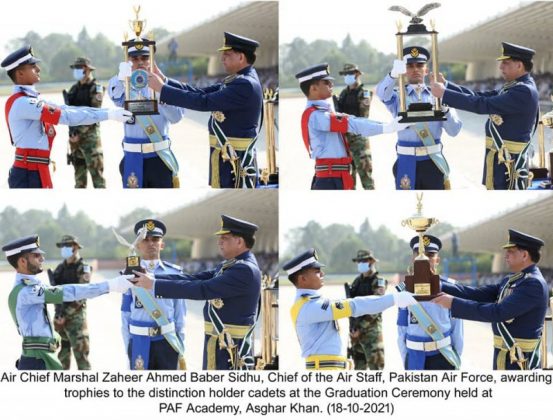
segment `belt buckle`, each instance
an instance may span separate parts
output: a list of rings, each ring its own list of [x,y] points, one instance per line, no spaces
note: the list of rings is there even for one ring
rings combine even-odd
[[[161,330],[159,326],[155,327],[150,327],[148,328],[148,332],[149,336],[158,336],[161,334]]]
[[[437,350],[437,342],[433,341],[424,344],[426,352],[427,351],[433,351]]]
[[[148,143],[146,144],[142,144],[142,152],[145,153],[151,153],[155,151],[154,148],[154,144],[152,143]]]

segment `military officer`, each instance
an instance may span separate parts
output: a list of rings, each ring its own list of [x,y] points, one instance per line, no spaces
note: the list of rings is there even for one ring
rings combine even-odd
[[[40,248],[38,234],[11,241],[2,247],[9,263],[16,271],[16,279],[8,300],[9,309],[18,331],[23,340],[22,349],[22,354],[16,365],[19,370],[61,370],[62,366],[55,355],[59,342],[59,336],[55,333],[45,304],[57,304],[91,298],[114,291],[124,293],[132,284],[127,280],[133,276],[120,276],[100,283],[88,284],[71,284],[50,287],[42,283],[37,275],[43,271],[44,253]]]
[[[87,172],[90,173],[94,188],[105,188],[105,180],[103,176],[103,155],[101,143],[99,123],[89,125],[74,126],[69,128],[69,143],[71,152],[67,159],[74,167],[75,177],[75,188],[87,188]],[[91,72],[96,69],[91,63],[91,59],[79,56],[71,66],[76,83],[70,87],[69,92],[63,91],[66,105],[100,108],[103,101],[104,87],[96,81]]]
[[[480,114],[490,114],[485,127],[486,149],[483,178],[483,183],[488,190],[497,189],[525,189],[529,186],[528,171],[528,148],[539,117],[539,96],[534,80],[530,74],[533,67],[532,59],[536,51],[531,49],[503,41],[502,55],[496,59],[500,61],[499,68],[506,83],[501,89],[483,92],[474,92],[466,88],[445,80],[442,75],[438,75],[438,82],[432,84],[432,93],[452,107]]]
[[[511,272],[498,284],[479,287],[470,287],[457,284],[443,284],[442,289],[446,294],[437,297],[433,301],[451,310],[452,315],[459,318],[491,323],[494,336],[494,353],[493,368],[497,370],[527,370],[540,368],[540,340],[542,336],[544,320],[548,305],[549,292],[548,287],[537,265],[541,256],[540,251],[544,243],[541,239],[509,228],[508,232],[509,240],[503,247],[505,251],[505,261]]]
[[[160,100],[165,103],[199,111],[212,112],[209,120],[210,162],[209,184],[214,188],[255,188],[258,182],[258,175],[255,145],[259,135],[263,96],[261,84],[256,71],[253,67],[256,59],[256,50],[259,45],[257,41],[235,34],[224,32],[224,44],[218,51],[222,52],[222,63],[228,76],[220,83],[200,89],[166,78],[157,68],[155,74],[151,74],[149,84],[155,91],[160,92]]]
[[[14,84],[14,93],[8,98],[5,108],[6,121],[12,144],[16,147],[14,164],[10,171],[8,181],[10,188],[53,188],[48,165],[50,164],[50,153],[56,132],[53,125],[62,124],[71,126],[88,125],[109,119],[124,122],[130,118],[131,113],[125,110],[64,106],[58,106],[40,99],[39,94],[34,85],[40,81],[40,67],[36,64],[41,61],[35,57],[30,46],[26,46],[17,50],[4,59],[0,65],[7,71],[8,75]]]
[[[449,166],[442,153],[442,146],[441,139],[443,130],[451,136],[455,136],[461,131],[462,123],[458,117],[456,111],[450,108],[445,108],[446,120],[442,121],[421,122],[413,124],[407,129],[398,132],[398,141],[396,146],[397,156],[393,169],[397,189],[424,189],[441,190],[450,188],[449,175]],[[406,103],[433,103],[433,98],[429,89],[423,81],[428,72],[427,63],[430,59],[430,54],[427,49],[419,46],[410,46],[403,49],[403,60],[395,60],[391,72],[378,83],[376,93],[392,115],[397,116],[400,111],[398,92],[394,89],[396,81],[400,74],[406,73],[407,83],[406,88]]]
[[[462,320],[452,317],[451,311],[430,302],[421,301],[407,309],[399,309],[398,318],[398,346],[405,368],[409,370],[454,370],[460,368],[460,359],[463,349],[463,325]],[[426,256],[429,260],[431,271],[435,274],[440,261],[439,252],[442,246],[441,242],[437,237],[425,234],[423,238]],[[415,236],[410,241],[413,262],[418,255],[419,245],[419,237]],[[440,275],[441,285],[450,284],[453,280]],[[428,330],[433,330],[434,337],[428,334]]]
[[[336,111],[342,113],[359,117],[368,118],[372,96],[372,92],[364,88],[361,78],[362,73],[356,64],[347,63],[339,73],[343,76],[346,87],[342,91],[337,99],[336,107]],[[354,182],[354,189],[357,181],[357,174],[359,176],[363,189],[374,189],[374,181],[372,177],[372,161],[369,138],[364,136],[351,133],[345,133],[350,149],[352,156],[352,175]]]
[[[382,325],[382,313],[376,314],[369,314],[359,317],[350,318],[350,336],[352,345],[351,352],[354,363],[355,370],[380,370],[384,369],[384,347]],[[356,277],[351,286],[349,297],[354,298],[358,296],[384,296],[387,283],[385,279],[379,276],[376,267],[377,260],[370,250],[359,250],[356,257],[351,260],[357,264],[357,270],[360,274]]]
[[[255,243],[255,233],[259,228],[255,224],[226,215],[221,215],[221,229],[215,233],[218,237],[218,246],[224,261],[211,270],[193,274],[167,275],[154,273],[153,277],[143,273],[136,273],[139,277],[137,285],[154,291],[155,295],[159,297],[200,300],[205,300],[204,312],[205,332],[203,368],[223,370],[253,369],[253,362],[251,336],[255,327],[258,304],[261,286],[261,273],[256,259],[251,250]]]
[[[343,355],[342,346],[337,319],[379,313],[395,304],[403,308],[416,302],[410,293],[404,292],[390,294],[376,298],[372,296],[360,296],[350,299],[331,301],[323,297],[319,291],[323,287],[324,272],[320,269],[325,266],[320,263],[315,250],[310,248],[283,265],[283,269],[288,273],[288,277],[297,289],[295,302],[291,309],[292,322],[295,326],[301,350],[301,354],[306,360],[306,369],[327,370],[342,370],[348,368],[348,360]]]
[[[353,178],[350,171],[350,165],[352,161],[348,142],[344,134],[348,132],[365,136],[393,132],[399,130],[402,126],[396,121],[385,124],[358,117],[342,114],[335,114],[332,103],[327,100],[331,97],[334,78],[330,76],[328,64],[324,63],[304,69],[295,75],[302,91],[307,98],[307,105],[301,119],[302,135],[305,146],[311,158],[315,160],[315,175],[310,189],[339,190],[353,190]]]
[[[87,370],[91,369],[89,358],[89,335],[86,316],[86,299],[56,304],[54,326],[61,338],[61,347],[57,357],[65,370],[70,369],[72,349],[79,370]],[[52,280],[52,286],[62,286],[66,284],[89,284],[92,270],[90,265],[86,264],[78,251],[83,247],[74,235],[64,235],[56,245],[60,250],[63,261],[58,265],[53,273],[48,269],[48,273]]]
[[[179,354],[184,348],[184,318],[186,311],[185,301],[177,299],[163,299],[155,297],[151,290],[142,292],[148,295],[141,296],[137,294],[137,289],[132,289],[123,294],[121,307],[122,315],[122,331],[125,347],[128,351],[131,369],[166,370],[184,366],[183,353],[179,362]],[[138,242],[137,249],[141,259],[141,266],[144,271],[153,275],[176,274],[181,273],[180,267],[161,260],[160,254],[164,247],[163,237],[166,233],[166,227],[163,222],[153,219],[145,219],[136,223],[134,229],[136,235],[142,233],[142,228],[146,231],[143,239]],[[168,320],[160,327],[146,299],[151,302],[155,302],[153,308],[162,312]],[[180,341],[180,345],[176,344],[174,340]]]
[[[135,115],[133,119],[124,125],[124,133],[123,148],[124,156],[119,167],[124,188],[176,188],[180,186],[178,175],[179,165],[170,147],[169,126],[180,121],[184,114],[184,109],[168,105],[164,100],[158,104],[159,115]],[[137,44],[128,48],[128,62],[120,63],[118,75],[111,78],[108,87],[108,94],[116,106],[123,107],[125,100],[125,79],[130,78],[136,82],[130,83],[130,100],[143,99],[150,99],[151,94],[146,84],[145,73],[150,67],[150,48],[156,47],[142,44]]]

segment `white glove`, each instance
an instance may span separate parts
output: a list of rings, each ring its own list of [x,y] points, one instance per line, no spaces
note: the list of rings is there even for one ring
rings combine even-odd
[[[396,305],[400,308],[404,308],[406,307],[417,303],[412,294],[412,293],[405,291],[401,291],[403,292],[395,292],[393,293],[394,303]]]
[[[130,62],[120,62],[119,67],[118,80],[122,81],[131,76],[132,70],[132,63]]]
[[[389,75],[393,78],[398,78],[399,75],[407,73],[406,72],[406,62],[403,60],[395,59],[391,70]]]
[[[132,274],[130,275],[121,275],[117,277],[107,280],[110,292],[116,292],[125,293],[129,288],[134,285],[129,280],[135,277]]]
[[[387,123],[383,123],[383,133],[391,133],[405,129],[410,127],[411,126],[406,123],[400,123],[399,120],[403,117],[395,117],[391,122]]]
[[[108,109],[108,119],[124,123],[128,122],[133,116],[132,112],[129,111],[121,108],[115,108],[113,109]]]

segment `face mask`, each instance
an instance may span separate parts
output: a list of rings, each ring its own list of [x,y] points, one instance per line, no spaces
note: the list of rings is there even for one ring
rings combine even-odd
[[[356,76],[352,74],[349,74],[344,76],[344,81],[346,85],[352,85],[356,83]]]
[[[73,252],[72,247],[62,247],[60,251],[61,255],[63,259],[67,259],[71,257],[73,254]]]
[[[84,69],[80,68],[77,68],[73,69],[73,78],[78,81],[82,80],[84,76]]]
[[[358,268],[357,268],[359,273],[365,273],[369,271],[371,267],[371,265],[367,262],[359,262],[358,264]]]

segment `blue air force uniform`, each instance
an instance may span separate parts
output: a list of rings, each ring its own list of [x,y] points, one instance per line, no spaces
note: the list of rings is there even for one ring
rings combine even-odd
[[[343,356],[343,348],[339,330],[338,320],[342,318],[357,317],[369,314],[377,314],[394,305],[394,298],[391,294],[376,298],[372,296],[363,296],[347,299],[332,301],[322,296],[319,290],[297,288],[295,300],[291,310],[292,321],[295,327],[301,349],[301,356],[306,359],[306,369],[329,370],[338,370],[347,369],[349,365],[347,358]],[[289,278],[293,283],[296,275],[305,269],[325,267],[318,260],[315,250],[311,248],[284,264],[283,269],[287,271]]]
[[[19,333],[23,339],[22,354],[16,365],[19,370],[61,370],[62,367],[55,353],[59,344],[59,336],[54,329],[45,304],[57,304],[96,297],[109,292],[109,287],[107,282],[82,285],[70,284],[53,287],[43,283],[36,275],[17,273],[13,288],[9,296],[9,308]],[[40,248],[38,234],[23,238],[7,243],[2,249],[8,257],[16,257],[28,253],[45,254]]]
[[[56,133],[54,126],[58,124],[73,126],[88,125],[97,123],[108,119],[108,110],[89,107],[75,107],[64,105],[59,106],[41,99],[34,85],[15,85],[12,94],[6,103],[6,121],[11,140],[16,149],[14,165],[10,170],[8,181],[10,188],[53,188],[48,166],[50,162],[50,153]],[[1,66],[9,73],[24,65],[39,63],[41,60],[34,57],[31,46],[25,46],[12,53],[2,61]]]
[[[121,314],[122,318],[122,332],[124,343],[128,353],[131,369],[166,370],[177,370],[179,353],[167,342],[164,334],[171,331],[175,333],[180,341],[184,344],[184,319],[186,312],[186,306],[184,300],[174,299],[156,299],[152,290],[147,291],[155,301],[157,306],[167,318],[168,323],[160,328],[143,304],[131,289],[122,296]],[[179,266],[160,260],[147,260],[141,259],[141,266],[144,271],[156,275],[162,275],[179,274],[181,270]],[[160,220],[146,219],[135,224],[135,235],[144,226],[147,230],[146,237],[163,237],[166,231],[165,225]]]
[[[507,276],[498,284],[479,287],[470,287],[457,284],[442,284],[442,291],[456,297],[452,301],[451,312],[453,316],[465,319],[484,322],[491,322],[494,335],[494,353],[493,368],[497,370],[526,370],[540,368],[540,339],[542,335],[544,320],[548,305],[549,290],[541,272],[536,265],[532,264],[518,273],[512,273]],[[521,249],[530,249],[539,250],[544,243],[538,238],[510,229],[509,234],[509,241],[503,248],[517,247]]]
[[[418,303],[428,315],[442,334],[444,338],[438,341],[429,336],[424,326],[420,325],[411,308],[399,309],[397,322],[398,328],[398,337],[397,341],[401,357],[407,370],[451,370],[456,369],[439,350],[449,346],[460,358],[463,350],[463,323],[461,319],[452,317],[451,311],[431,302],[423,301]],[[439,239],[431,235],[424,235],[426,253],[438,253],[442,245]],[[413,251],[418,251],[419,245],[419,237],[417,236],[411,239],[410,245]],[[454,280],[440,276],[441,285],[454,283]]]
[[[169,78],[162,88],[159,99],[164,103],[198,111],[212,112],[208,124],[210,147],[210,161],[209,184],[214,188],[254,188],[257,184],[257,168],[255,144],[259,131],[263,97],[261,84],[255,69],[250,65],[227,77],[222,82],[203,88],[196,88]],[[233,50],[254,55],[259,42],[240,36],[225,32],[225,44],[219,51]]]
[[[253,368],[253,358],[251,344],[251,334],[257,319],[257,312],[261,287],[261,272],[254,254],[248,250],[234,258],[220,263],[212,270],[191,274],[167,275],[155,275],[154,292],[157,297],[198,300],[206,300],[203,311],[205,326],[203,369],[221,370]],[[223,214],[222,219],[222,229],[215,234],[221,235],[228,233],[239,235],[253,236],[258,226]]]
[[[181,108],[173,106],[161,102],[157,104],[159,114],[135,116],[132,121],[124,124],[124,138],[122,143],[124,156],[120,164],[123,188],[171,188],[179,186],[177,179],[179,167],[178,163],[170,147],[169,128],[171,124],[176,124],[183,118],[185,111]],[[114,76],[110,79],[108,87],[108,94],[116,106],[124,108],[125,96],[125,87],[123,81]],[[151,99],[151,92],[147,85],[141,88],[135,87],[130,83],[130,99]],[[149,46],[144,46],[139,50],[131,46],[128,51],[128,56],[139,55],[150,56]]]
[[[396,189],[427,189],[438,190],[449,189],[449,166],[442,153],[443,146],[441,140],[443,129],[449,136],[457,136],[463,126],[454,109],[449,109],[446,113],[446,121],[418,122],[405,129],[398,132],[398,141],[396,145],[397,157],[393,170],[396,181]],[[399,102],[399,96],[395,87],[396,80],[389,74],[376,86],[376,94],[395,118],[400,111]],[[406,105],[413,103],[433,103],[434,99],[428,87],[423,84],[419,85],[410,84],[406,86]],[[408,63],[426,63],[430,58],[429,52],[421,47],[408,47],[403,50],[404,58]]]
[[[482,92],[476,92],[448,81],[445,85],[446,89],[443,96],[443,101],[452,107],[480,114],[490,114],[485,126],[486,148],[483,177],[483,183],[488,190],[497,189],[526,189],[528,185],[528,177],[527,146],[530,142],[537,123],[539,111],[539,96],[534,80],[530,74],[526,73],[520,77],[505,84],[501,89]],[[515,59],[530,62],[535,52],[531,49],[503,42],[503,53],[497,60]]]
[[[347,139],[344,134],[351,133],[366,136],[373,136],[383,133],[383,124],[366,118],[343,114],[336,114],[332,102],[325,100],[308,100],[302,116],[301,125],[303,141],[311,159],[315,160],[315,175],[310,189],[317,190],[348,190],[354,188],[354,182],[350,171],[352,160]],[[328,63],[322,63],[305,69],[299,72],[295,76],[301,86],[309,86],[314,82],[325,80],[331,81],[335,79],[330,76]]]

